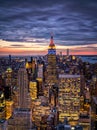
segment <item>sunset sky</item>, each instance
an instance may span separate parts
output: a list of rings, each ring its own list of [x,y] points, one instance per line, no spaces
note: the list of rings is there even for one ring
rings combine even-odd
[[[0,55],[10,55],[8,54],[17,55],[39,55],[47,54],[47,51],[50,40],[50,33],[53,32],[54,37],[54,41],[56,45],[57,52],[58,54],[61,50],[65,55],[66,53],[66,49],[69,48],[70,49],[70,53],[73,54],[80,55],[78,54],[87,55],[97,55],[97,0],[0,0]]]

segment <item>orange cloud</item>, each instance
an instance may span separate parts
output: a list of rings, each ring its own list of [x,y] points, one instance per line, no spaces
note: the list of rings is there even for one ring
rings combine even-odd
[[[16,42],[11,42],[0,40],[0,55],[10,55],[8,54],[17,55],[43,55],[47,54],[48,47],[49,43],[48,44],[46,43],[40,45],[39,43],[36,43],[32,45],[32,43],[26,43],[22,42],[24,43]],[[69,48],[70,50],[70,54],[73,55],[97,55],[97,44],[94,44],[90,45],[86,45],[70,46],[66,46],[62,45],[64,46],[60,45],[62,46],[58,45],[56,46],[57,54],[60,52],[63,52],[61,53],[66,54],[66,49]]]

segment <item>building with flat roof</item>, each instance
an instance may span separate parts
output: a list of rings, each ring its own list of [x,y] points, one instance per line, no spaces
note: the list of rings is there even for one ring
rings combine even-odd
[[[75,122],[75,125],[79,119],[80,102],[80,75],[71,75],[59,74],[59,83],[58,98],[58,104],[59,108],[58,106],[59,114],[59,121],[63,122],[65,117],[66,118],[67,118],[70,123],[71,121],[71,124]]]
[[[28,108],[16,108],[13,113],[12,117],[8,119],[8,130],[30,130],[32,127],[32,119],[31,121],[32,117],[32,110]]]

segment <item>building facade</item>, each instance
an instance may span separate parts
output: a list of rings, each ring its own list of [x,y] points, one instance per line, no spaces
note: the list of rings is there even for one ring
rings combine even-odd
[[[28,79],[28,75],[26,69],[24,68],[20,68],[18,72],[18,107],[21,108],[29,108],[30,106],[30,99],[29,90],[28,92],[29,88]]]
[[[48,60],[47,73],[47,80],[48,84],[54,84],[55,83],[57,79],[56,66],[56,48],[53,40],[53,36],[51,36],[51,38],[48,50],[48,55],[47,56]]]
[[[69,122],[73,122],[72,121],[76,123],[79,119],[80,102],[80,75],[68,75],[60,74],[59,77],[59,85],[58,100],[58,104],[59,108],[58,106],[59,114],[59,121],[63,122],[65,117],[66,118],[67,118]]]

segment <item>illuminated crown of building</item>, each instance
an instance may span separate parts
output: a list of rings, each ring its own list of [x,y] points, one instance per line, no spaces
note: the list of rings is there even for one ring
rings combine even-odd
[[[54,42],[52,34],[51,37],[50,42],[48,50],[48,54],[56,54],[56,48]]]

